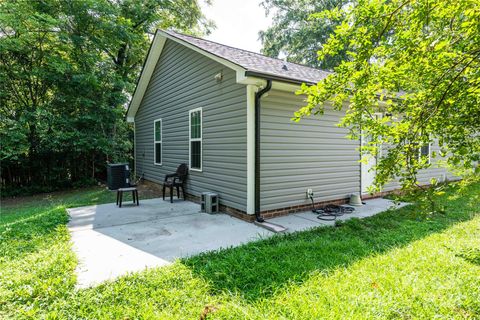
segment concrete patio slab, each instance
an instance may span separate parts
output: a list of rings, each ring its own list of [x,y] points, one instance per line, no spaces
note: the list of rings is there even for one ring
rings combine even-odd
[[[235,246],[255,240],[272,236],[274,233],[252,223],[248,223],[225,214],[212,214],[200,213],[200,205],[186,201],[179,201],[172,204],[161,199],[141,200],[140,206],[126,205],[119,208],[114,204],[108,204],[68,209],[70,220],[68,227],[72,235],[73,248],[79,259],[77,270],[78,287],[88,287],[109,279],[113,279],[128,272],[138,271],[147,268],[168,265],[176,259],[186,257],[208,251]],[[302,231],[315,227],[333,225],[334,222],[318,220],[313,212],[305,212],[267,220],[286,227],[288,232]],[[376,214],[389,208],[394,203],[384,199],[368,200],[366,206],[356,207],[355,213],[339,217],[341,220],[355,217],[362,218]]]
[[[303,212],[275,218],[269,220],[269,221],[288,227],[287,232],[304,231],[314,227],[325,226],[334,226],[335,221],[329,221],[318,219],[316,214],[308,210],[307,212]],[[393,201],[381,198],[377,198],[364,201],[366,205],[352,207],[356,210],[354,212],[337,217],[337,220],[344,221],[353,218],[363,218],[375,215],[385,210],[399,208],[409,204],[407,203],[402,203],[395,205]]]

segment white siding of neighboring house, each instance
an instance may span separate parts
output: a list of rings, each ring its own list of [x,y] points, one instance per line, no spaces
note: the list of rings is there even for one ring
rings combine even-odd
[[[439,156],[440,147],[439,147],[438,143],[432,143],[430,149],[431,154],[435,152],[437,154],[437,158],[431,157],[431,166],[427,169],[420,170],[417,175],[418,182],[421,184],[430,184],[431,179],[434,178],[439,181],[443,181],[446,179],[450,180],[454,180],[459,179],[447,170],[447,169],[440,166],[438,160],[441,159]],[[396,179],[385,185],[382,189],[382,191],[390,191],[401,188],[400,182]]]

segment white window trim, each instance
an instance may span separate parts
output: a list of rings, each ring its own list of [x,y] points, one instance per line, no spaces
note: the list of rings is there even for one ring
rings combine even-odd
[[[202,107],[200,107],[190,110],[189,111],[189,163],[189,169],[192,171],[202,172],[203,168],[203,111]],[[200,168],[192,168],[191,165],[191,142],[193,141],[200,141],[201,146],[200,161]],[[200,111],[200,124],[201,122],[200,138],[191,138],[191,116],[193,112],[198,112],[196,111]]]
[[[153,161],[154,165],[162,166],[163,162],[163,122],[161,118],[153,120]],[[161,154],[160,161],[161,162],[156,162],[156,143],[160,143]],[[155,130],[155,126],[157,122],[160,122],[160,141],[156,140]]]

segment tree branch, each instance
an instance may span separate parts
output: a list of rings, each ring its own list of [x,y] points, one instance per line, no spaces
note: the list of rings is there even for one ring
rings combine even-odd
[[[377,39],[376,43],[379,43],[381,39],[386,31],[390,24],[393,19],[393,16],[399,11],[406,5],[412,1],[410,0],[408,0],[404,2],[397,8],[389,14],[388,15],[388,20],[384,27],[380,33]]]

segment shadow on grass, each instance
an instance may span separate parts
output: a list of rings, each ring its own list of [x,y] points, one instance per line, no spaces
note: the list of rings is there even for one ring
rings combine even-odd
[[[426,215],[419,211],[419,206],[411,205],[398,210],[388,211],[373,217],[361,220],[355,219],[342,223],[335,227],[325,227],[299,233],[277,236],[235,248],[202,254],[188,259],[184,259],[183,263],[190,267],[198,275],[209,281],[216,292],[227,291],[236,292],[251,301],[272,296],[280,288],[289,283],[302,283],[311,272],[327,272],[335,268],[347,266],[370,255],[381,254],[394,248],[405,246],[409,243],[446,229],[456,223],[471,219],[478,208],[458,198],[450,197],[455,191],[453,186],[448,193],[437,199],[446,207],[446,214]],[[480,192],[480,184],[470,186],[469,192],[473,194]]]
[[[480,248],[469,248],[462,250],[463,251],[457,253],[456,256],[462,258],[468,262],[475,264],[480,266]]]

